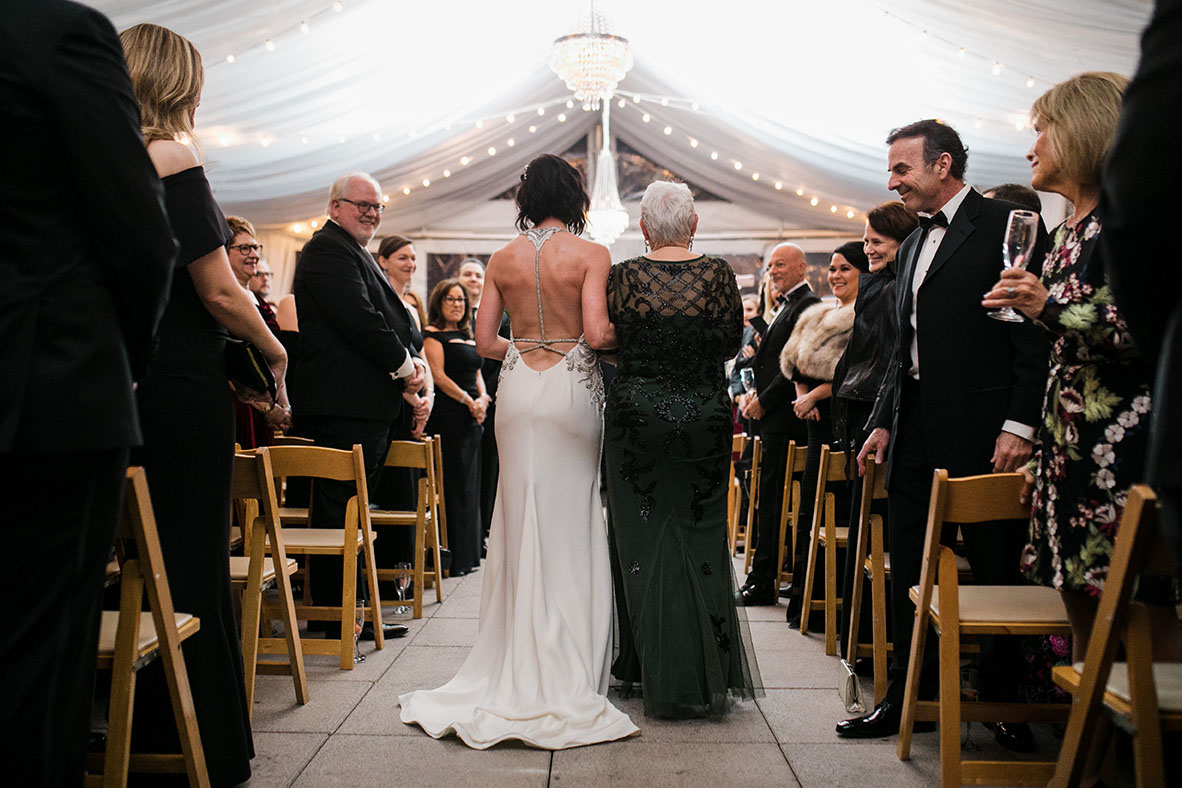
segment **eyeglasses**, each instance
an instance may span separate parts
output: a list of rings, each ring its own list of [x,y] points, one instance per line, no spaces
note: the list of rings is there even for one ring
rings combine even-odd
[[[366,214],[371,210],[380,215],[384,209],[384,204],[378,203],[374,203],[363,201],[355,201],[344,198],[337,198],[342,202],[348,203],[355,206],[362,215]]]
[[[273,275],[272,272],[257,272],[254,276],[258,278],[272,278]]]
[[[263,244],[239,244],[227,246],[227,249],[235,250],[244,256],[253,252],[261,254],[263,248]]]
[[[460,304],[465,304],[467,299],[462,296],[453,297],[451,296],[445,296],[442,300],[449,303]]]

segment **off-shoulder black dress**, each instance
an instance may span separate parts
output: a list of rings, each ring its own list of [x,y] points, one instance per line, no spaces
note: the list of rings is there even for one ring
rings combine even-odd
[[[133,463],[145,466],[174,607],[200,617],[200,631],[184,643],[183,649],[211,785],[233,786],[249,779],[253,745],[244,688],[238,624],[232,607],[229,568],[230,501],[235,423],[224,364],[226,332],[202,304],[186,266],[225,244],[232,235],[214,199],[201,166],[163,178],[167,210],[181,249],[168,303],[158,333],[157,346],[146,378],[138,385],[137,398],[145,445],[133,454]],[[139,673],[135,713],[136,751],[177,752],[175,726],[162,670],[158,662]]]

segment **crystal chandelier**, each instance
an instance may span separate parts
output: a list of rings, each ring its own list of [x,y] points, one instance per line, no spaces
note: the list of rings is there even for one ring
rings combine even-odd
[[[616,161],[611,149],[611,142],[609,120],[610,102],[606,102],[602,109],[603,132],[603,142],[598,157],[595,180],[592,190],[587,229],[593,240],[609,247],[629,225],[629,217],[620,200],[616,172]]]
[[[551,68],[580,101],[586,102],[594,109],[599,109],[601,102],[610,99],[619,83],[633,65],[632,51],[626,39],[614,34],[606,16],[596,8],[596,3],[592,0],[587,11],[579,17],[571,33],[555,40],[550,61]]]

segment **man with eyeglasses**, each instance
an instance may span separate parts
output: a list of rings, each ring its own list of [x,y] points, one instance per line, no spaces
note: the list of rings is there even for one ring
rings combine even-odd
[[[256,270],[254,275],[250,280],[248,284],[249,289],[254,293],[263,301],[274,306],[269,299],[273,279],[273,275],[268,262],[261,257],[256,266]]]
[[[300,339],[292,397],[295,432],[324,446],[346,450],[359,443],[363,449],[369,490],[375,490],[403,402],[403,391],[418,392],[424,385],[423,363],[411,350],[411,326],[408,312],[366,247],[376,234],[384,207],[380,185],[368,174],[356,173],[340,177],[329,190],[328,220],[303,248],[295,273],[293,290],[299,317]],[[311,511],[313,527],[342,527],[346,504],[352,493],[350,484],[317,481]],[[340,563],[314,559],[312,594],[314,605],[340,605]],[[385,637],[405,636],[406,626],[384,625]],[[331,638],[336,624],[327,621],[322,628]],[[373,638],[369,623],[361,637]]]

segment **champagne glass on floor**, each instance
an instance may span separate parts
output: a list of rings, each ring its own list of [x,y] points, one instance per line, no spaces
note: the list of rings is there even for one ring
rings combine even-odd
[[[393,568],[399,573],[396,577],[396,596],[399,601],[405,601],[407,598],[407,593],[412,578],[411,574],[413,570],[412,564],[407,562],[396,563]],[[397,614],[405,614],[411,612],[411,608],[404,605],[399,605],[393,610]]]
[[[1010,212],[1002,251],[1004,268],[1025,268],[1036,244],[1039,214],[1029,210],[1014,210]],[[1022,322],[1026,319],[1010,307],[1005,307],[987,314],[992,318],[1009,322]],[[1010,292],[1012,297],[1012,287]]]
[[[360,638],[364,624],[366,620],[367,608],[367,604],[364,598],[359,597],[356,601],[355,612],[355,619],[353,636],[354,642],[354,655],[353,660],[355,664],[365,663],[367,657],[361,653],[359,647]]]

